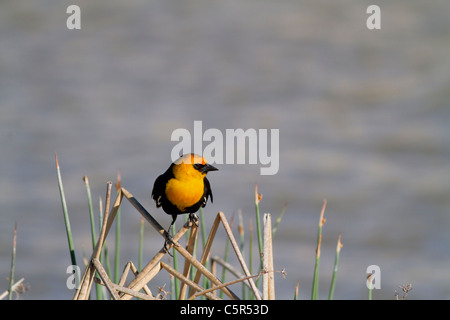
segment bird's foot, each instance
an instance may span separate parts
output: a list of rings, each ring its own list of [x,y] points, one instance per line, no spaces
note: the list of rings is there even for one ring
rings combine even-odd
[[[167,252],[172,258],[173,256],[170,252],[168,246],[168,244],[173,246],[177,246],[179,245],[175,243],[172,236],[168,233],[167,234],[166,239],[164,243],[164,248],[165,252]]]
[[[198,216],[194,213],[190,213],[189,216],[189,220],[198,227],[199,227],[199,220]]]

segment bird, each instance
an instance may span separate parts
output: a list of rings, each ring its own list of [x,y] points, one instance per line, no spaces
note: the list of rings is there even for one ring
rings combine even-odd
[[[201,156],[193,153],[182,155],[182,156],[171,164],[167,170],[156,178],[152,192],[152,197],[156,204],[157,208],[161,207],[167,214],[172,216],[172,221],[167,231],[164,246],[167,252],[166,244],[172,240],[170,233],[171,228],[180,214],[189,214],[189,219],[198,225],[198,218],[195,214],[201,207],[205,207],[209,197],[213,203],[213,196],[210,183],[206,176],[209,171],[217,171],[218,169],[210,164]]]

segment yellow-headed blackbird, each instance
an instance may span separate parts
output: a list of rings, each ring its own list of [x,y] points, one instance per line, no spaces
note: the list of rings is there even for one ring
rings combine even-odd
[[[159,176],[155,181],[152,193],[152,197],[156,203],[156,207],[162,207],[165,212],[172,216],[172,221],[168,229],[168,234],[170,234],[170,229],[179,214],[189,214],[190,219],[196,221],[197,217],[193,214],[198,211],[200,207],[205,207],[209,196],[213,203],[213,197],[209,181],[206,177],[207,171],[214,171],[218,169],[207,163],[205,159],[198,155],[191,153],[182,156],[169,166],[166,172]]]

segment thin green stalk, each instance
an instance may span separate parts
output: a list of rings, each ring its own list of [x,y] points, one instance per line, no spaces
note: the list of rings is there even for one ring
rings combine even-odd
[[[72,238],[72,234],[70,224],[66,202],[64,192],[63,186],[60,169],[56,152],[55,153],[55,158],[57,173],[57,177],[61,200],[63,213],[64,217],[68,242],[71,260],[73,266],[77,266],[75,252]]]
[[[94,218],[93,207],[91,198],[91,194],[89,182],[87,175],[82,178],[85,183],[88,201],[89,215],[90,216],[91,232],[92,247],[93,249],[95,248],[96,240],[95,223]]]
[[[326,206],[326,200],[324,200],[324,202],[320,216],[318,227],[317,247],[316,252],[316,258],[314,272],[312,291],[312,300],[318,300],[319,275],[320,252],[321,248],[322,232],[322,228],[326,220],[323,217]]]
[[[257,185],[255,185],[255,198],[256,224],[256,228],[258,239],[259,254],[260,262],[260,270],[262,270],[263,264],[263,258],[262,254],[263,250],[262,231],[260,219],[259,204],[262,198],[262,194],[259,194],[257,189]]]
[[[92,247],[94,250],[96,243],[96,238],[95,223],[93,209],[91,194],[90,188],[89,181],[87,176],[83,176],[83,180],[85,183],[88,201],[89,214],[90,218],[91,232]],[[100,283],[96,283],[96,288],[97,300],[102,300],[103,296],[102,291],[103,291],[103,287]]]
[[[372,300],[372,274],[369,274],[367,278],[368,290],[368,300]]]
[[[276,221],[272,229],[272,236],[273,238],[278,228],[279,223],[280,223],[283,216],[285,212],[287,206],[285,205],[287,204],[283,205],[282,209],[280,213],[280,214],[276,220]]]
[[[200,227],[202,243],[202,245],[203,249],[206,245],[207,240],[208,236],[206,234],[206,224],[205,222],[203,208],[200,208]],[[207,289],[208,288],[210,287],[210,281],[207,277],[203,277],[203,288]],[[205,267],[210,270],[210,261],[208,257],[205,262]],[[191,272],[191,276],[193,280],[195,276],[195,272]],[[197,249],[197,239],[195,244],[196,248],[194,249]],[[203,294],[202,299],[206,299],[206,295],[205,297]],[[191,268],[191,270],[195,270],[195,268]]]
[[[245,243],[243,219],[241,210],[239,210],[238,213],[239,223],[238,228],[240,239],[240,241],[239,248],[243,256],[244,254],[244,245]],[[245,300],[246,300],[247,296],[247,288],[243,283],[242,286],[242,299]]]
[[[101,196],[99,196],[99,230],[101,234],[101,228],[103,221],[103,205]],[[103,294],[104,290],[104,286],[97,284],[96,287],[96,294],[97,300],[103,300],[104,296]],[[99,261],[100,260],[104,265],[104,262],[103,251],[106,250],[105,247],[104,249],[100,251]],[[96,243],[96,241],[94,246],[95,248]]]
[[[180,280],[177,278],[174,279],[175,293],[175,299],[178,299],[180,292]],[[177,252],[173,247],[173,265],[175,270],[178,271],[178,265]],[[173,224],[172,227],[172,234],[176,234],[175,224]]]
[[[8,300],[12,300],[12,296],[14,280],[15,263],[16,251],[16,247],[17,227],[17,222],[15,222],[14,232],[13,239],[13,245],[11,261],[11,265],[9,287]]]
[[[341,234],[339,234],[336,249],[336,253],[334,267],[331,283],[330,288],[329,295],[328,299],[331,300],[333,299],[335,287],[337,271],[338,271],[339,258],[340,252],[343,246],[342,242],[341,241]]]
[[[141,217],[140,228],[139,248],[138,259],[138,270],[139,272],[142,270],[142,266],[143,248],[144,228],[144,217]]]
[[[250,218],[249,225],[249,270],[250,274],[253,274],[253,270],[252,272],[253,266],[253,224],[251,219]],[[249,300],[254,300],[255,298],[255,297],[252,291],[249,291]]]

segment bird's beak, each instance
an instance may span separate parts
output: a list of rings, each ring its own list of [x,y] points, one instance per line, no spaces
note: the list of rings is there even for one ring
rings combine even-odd
[[[206,173],[210,171],[217,171],[219,170],[215,167],[209,164],[206,164],[205,166],[201,168],[201,171],[202,173]]]

